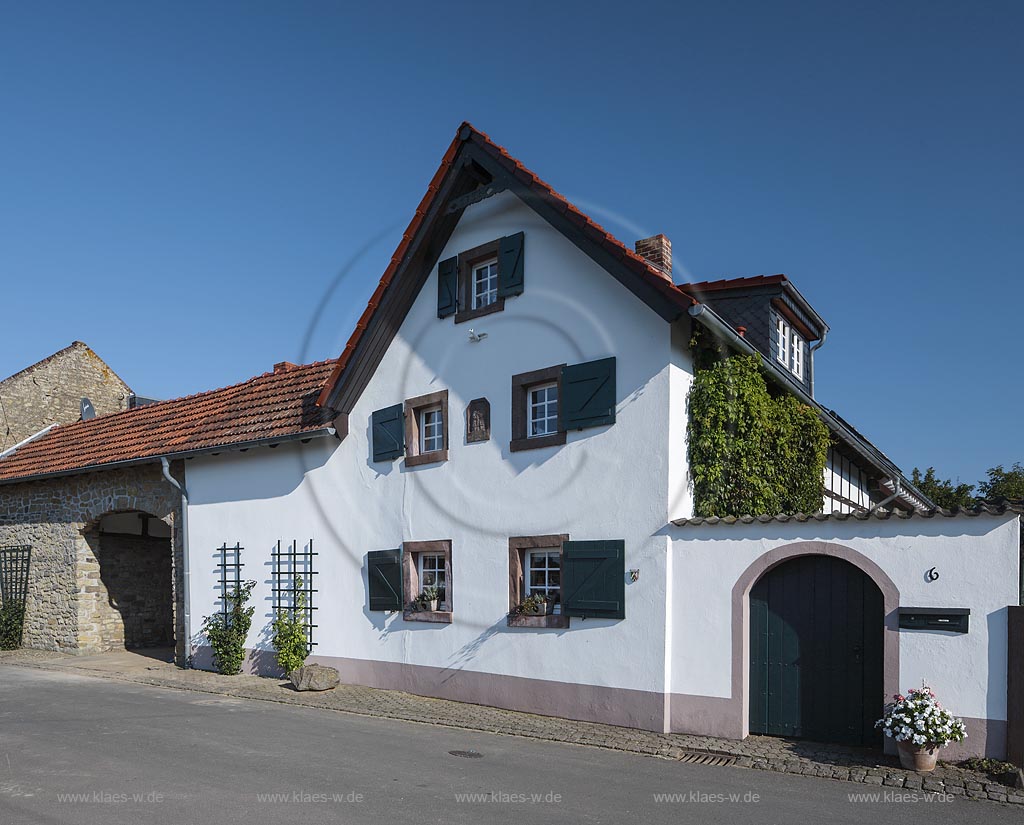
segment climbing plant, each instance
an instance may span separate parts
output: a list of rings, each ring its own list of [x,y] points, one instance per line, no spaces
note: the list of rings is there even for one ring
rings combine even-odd
[[[236,675],[240,673],[246,650],[245,643],[251,624],[255,608],[247,605],[256,582],[251,580],[242,583],[225,595],[226,609],[222,612],[203,618],[202,630],[207,637],[214,652],[214,664],[220,673],[227,675]]]
[[[0,605],[0,650],[14,650],[20,648],[22,641],[25,607],[24,602],[11,599]]]
[[[309,652],[305,615],[307,604],[307,598],[303,588],[303,580],[296,576],[292,590],[292,603],[290,607],[283,607],[278,610],[272,623],[273,637],[272,642],[275,649],[278,663],[286,674],[303,666]]]
[[[757,356],[733,355],[701,348],[694,356],[698,368],[689,396],[688,451],[694,494],[694,513],[700,516],[736,516],[749,514],[812,513],[821,510],[824,490],[823,473],[831,434],[812,409],[790,395],[771,396]]]

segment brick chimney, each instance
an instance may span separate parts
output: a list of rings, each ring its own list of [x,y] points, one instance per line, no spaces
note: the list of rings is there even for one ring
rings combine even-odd
[[[297,365],[291,362],[283,361],[274,364],[273,373],[282,373],[297,369]]]
[[[635,241],[635,251],[663,273],[668,281],[672,281],[672,248],[671,241],[663,234],[659,234],[652,237]]]

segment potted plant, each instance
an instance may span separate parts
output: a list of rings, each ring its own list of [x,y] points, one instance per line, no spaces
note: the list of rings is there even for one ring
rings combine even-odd
[[[896,694],[893,701],[885,706],[883,718],[877,721],[875,726],[882,728],[884,733],[896,741],[902,767],[920,772],[931,772],[935,767],[939,748],[964,739],[967,735],[965,724],[937,702],[934,693],[925,683],[921,688],[909,690],[906,695]]]
[[[538,616],[549,615],[552,611],[554,602],[548,599],[545,595],[537,593],[529,596],[524,599],[520,605],[520,612],[525,615]]]
[[[435,586],[429,586],[424,588],[417,598],[417,603],[421,611],[436,611],[438,608],[438,604],[440,592]]]

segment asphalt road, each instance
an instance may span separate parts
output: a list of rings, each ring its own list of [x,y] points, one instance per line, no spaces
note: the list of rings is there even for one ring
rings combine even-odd
[[[864,785],[734,768],[697,766],[596,749],[350,715],[335,712],[156,688],[64,673],[0,665],[0,825],[73,824],[219,825],[294,822],[386,823],[480,823],[518,821],[568,823],[697,823],[701,824],[894,823],[1021,823],[1021,812],[1014,807],[960,800],[927,801],[901,789],[887,800],[851,802],[850,795],[886,791]],[[483,756],[471,758],[450,755],[450,751],[475,751]]]

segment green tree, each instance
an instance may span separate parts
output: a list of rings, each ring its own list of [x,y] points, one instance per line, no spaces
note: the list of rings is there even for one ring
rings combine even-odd
[[[981,499],[988,500],[1002,498],[1014,500],[1024,500],[1024,465],[1017,461],[1008,471],[1002,464],[993,467],[988,470],[988,479],[980,482],[978,486]]]
[[[918,468],[913,468],[911,480],[918,489],[940,507],[947,509],[955,507],[970,507],[975,503],[974,490],[974,485],[963,483],[954,484],[952,480],[941,480],[937,478],[935,468],[930,466],[923,474]]]

